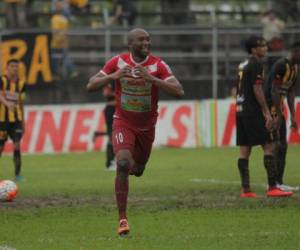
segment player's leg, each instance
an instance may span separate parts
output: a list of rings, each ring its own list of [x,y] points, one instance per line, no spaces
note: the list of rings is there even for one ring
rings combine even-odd
[[[7,127],[7,123],[5,122],[0,122],[0,156],[1,158],[4,149],[5,143],[6,142],[8,138]]]
[[[115,109],[115,107],[110,105],[107,105],[105,108],[104,112],[105,116],[106,126],[107,131],[108,139],[106,147],[106,167],[109,168],[114,169],[114,167],[112,166],[115,155],[113,150],[112,139],[112,132],[113,116]]]
[[[115,182],[115,192],[118,209],[119,217],[119,224],[118,231],[119,235],[124,235],[129,233],[129,227],[127,219],[127,202],[129,187],[129,170],[133,164],[132,153],[128,150],[121,150],[116,153],[117,165],[117,170]]]
[[[137,134],[135,144],[133,155],[134,161],[135,163],[130,171],[130,174],[134,175],[137,177],[139,177],[143,175],[144,171],[152,150],[152,146],[155,136],[155,128],[152,128],[146,131],[141,131]]]
[[[240,174],[242,191],[240,196],[243,198],[252,198],[256,197],[256,194],[251,191],[250,184],[249,163],[249,158],[251,154],[251,150],[252,148],[249,142],[249,131],[247,118],[243,117],[237,116],[236,121],[237,126],[236,135],[237,144],[240,148],[239,157],[237,162],[239,173]]]
[[[250,184],[249,165],[249,159],[251,152],[251,146],[240,146],[240,152],[238,162],[238,167],[240,175],[241,180],[242,192],[241,197],[256,197],[255,193],[251,192]]]
[[[299,186],[292,186],[284,184],[284,183],[283,179],[285,170],[286,162],[286,156],[288,147],[287,138],[287,131],[285,119],[284,119],[280,128],[279,133],[279,139],[278,143],[276,143],[274,148],[277,174],[277,178],[276,178],[278,186],[281,190],[286,191],[295,191],[299,190]]]
[[[267,192],[267,196],[270,197],[279,197],[290,196],[294,193],[280,190],[276,185],[276,176],[277,178],[275,160],[273,154],[273,146],[271,142],[267,142],[266,144],[262,146],[264,151],[264,165],[267,173],[268,185],[269,187]]]
[[[9,130],[9,135],[13,141],[14,149],[13,155],[13,159],[15,170],[15,177],[17,181],[20,181],[22,179],[21,174],[21,167],[22,163],[21,158],[21,149],[20,143],[21,145],[21,140],[23,133],[23,126],[21,122],[16,122],[12,124],[11,123],[11,127]]]
[[[277,180],[279,184],[283,184],[283,179],[285,167],[286,160],[287,146],[287,142],[286,135],[287,137],[286,122],[284,117],[281,126],[279,130],[279,134],[280,138],[279,139],[279,143],[276,144],[276,151],[277,171]]]
[[[115,193],[119,216],[119,221],[118,234],[123,235],[129,233],[129,228],[127,220],[127,200],[129,188],[129,171],[134,162],[131,151],[132,151],[134,146],[135,136],[132,130],[127,127],[120,125],[114,124],[112,136],[114,150],[116,154],[117,168],[115,182]]]

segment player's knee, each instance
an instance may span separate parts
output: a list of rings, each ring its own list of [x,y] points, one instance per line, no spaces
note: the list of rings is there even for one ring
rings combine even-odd
[[[16,151],[20,151],[20,143],[18,142],[17,141],[14,145],[14,150]]]
[[[124,159],[120,159],[122,160],[118,160],[117,163],[117,171],[124,173],[128,173],[129,169],[130,162],[128,161],[130,160]]]

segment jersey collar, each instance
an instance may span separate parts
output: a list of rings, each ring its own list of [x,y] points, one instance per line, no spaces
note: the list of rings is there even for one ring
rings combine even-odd
[[[149,58],[149,54],[143,61],[139,62],[135,62],[135,60],[134,60],[132,55],[130,52],[130,60],[136,65],[141,65],[145,63]]]

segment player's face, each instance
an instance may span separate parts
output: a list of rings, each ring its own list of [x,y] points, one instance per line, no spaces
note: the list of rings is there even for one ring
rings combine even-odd
[[[256,49],[256,53],[258,57],[262,58],[266,56],[267,50],[268,50],[267,45],[265,41],[261,41],[258,45]]]
[[[18,76],[19,65],[20,64],[16,62],[12,62],[8,64],[7,69],[7,73],[9,76],[16,77]]]
[[[150,49],[151,43],[149,34],[145,32],[137,32],[131,43],[131,45],[130,47],[132,52],[137,55],[141,57],[146,57],[150,53]]]

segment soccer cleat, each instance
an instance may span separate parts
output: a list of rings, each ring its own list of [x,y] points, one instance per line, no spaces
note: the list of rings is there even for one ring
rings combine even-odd
[[[277,184],[276,187],[283,191],[298,191],[299,189],[298,185],[297,187],[296,185],[295,187],[283,184]]]
[[[256,193],[250,191],[248,192],[242,192],[240,195],[241,198],[257,198],[257,197]]]
[[[267,196],[270,197],[287,197],[293,195],[293,192],[283,191],[280,189],[276,187],[274,188],[270,188],[266,193]]]
[[[116,163],[113,159],[108,166],[106,168],[107,171],[116,171],[117,168]]]
[[[127,219],[121,219],[119,223],[118,232],[118,233],[120,236],[124,236],[128,235],[130,230]]]
[[[21,175],[16,175],[15,178],[16,183],[17,182],[21,182],[24,181],[24,177]]]

